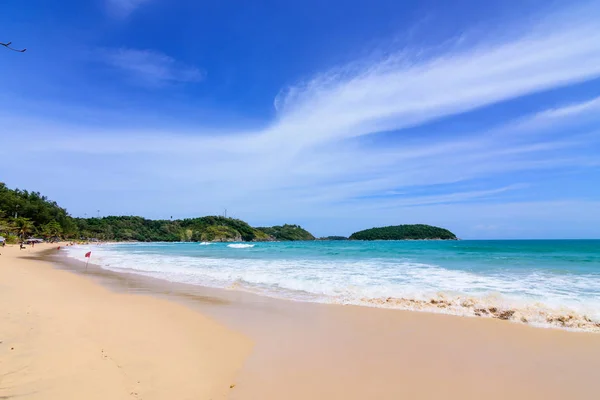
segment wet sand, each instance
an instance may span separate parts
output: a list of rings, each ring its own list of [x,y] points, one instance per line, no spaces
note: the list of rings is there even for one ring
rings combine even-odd
[[[363,307],[302,303],[268,298],[247,293],[171,283],[138,275],[109,272],[91,265],[87,273],[82,272],[82,263],[53,257],[56,267],[69,270],[118,293],[142,293],[184,305],[251,339],[255,346],[235,378],[235,387],[229,391],[229,398],[236,400],[259,399],[441,399],[594,399],[598,398],[596,378],[600,369],[600,334],[536,328],[507,321]],[[134,296],[121,295],[121,302],[130,302]],[[174,323],[171,318],[165,320],[165,326]]]

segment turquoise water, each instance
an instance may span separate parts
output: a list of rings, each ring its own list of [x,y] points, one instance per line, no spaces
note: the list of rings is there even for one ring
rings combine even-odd
[[[71,256],[80,257],[91,248],[95,262],[108,269],[138,273],[172,281],[254,292],[265,295],[296,300],[418,310],[487,317],[500,317],[523,323],[600,331],[600,245],[600,240],[532,240],[528,241],[383,241],[370,242],[350,241],[255,243],[250,244],[204,243],[141,243],[75,247],[69,251]]]

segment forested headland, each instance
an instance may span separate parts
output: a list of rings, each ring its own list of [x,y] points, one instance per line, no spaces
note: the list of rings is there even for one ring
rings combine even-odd
[[[171,242],[178,241],[223,241],[227,242],[240,241],[303,241],[316,240],[312,234],[298,225],[288,224],[270,227],[253,227],[242,220],[220,216],[208,216],[196,218],[160,220],[154,220],[136,216],[111,216],[99,218],[77,218],[70,216],[67,210],[38,192],[8,188],[4,183],[0,182],[0,235],[6,238],[10,244],[32,237],[59,240],[63,239],[82,240],[119,241],[138,241],[142,242],[159,241]],[[341,236],[330,236],[318,240],[457,240],[456,235],[444,228],[421,224],[373,228],[353,233],[349,238]]]
[[[282,226],[264,227],[255,228],[268,235],[278,239],[276,240],[289,241],[306,241],[315,240],[315,238],[312,234],[301,227],[297,225],[292,225],[286,224]]]
[[[288,225],[259,228],[254,228],[242,220],[217,216],[209,216],[176,220],[153,220],[135,216],[111,216],[99,218],[74,218],[63,208],[38,192],[30,192],[26,190],[10,189],[0,182],[0,235],[6,238],[10,244],[33,236],[48,239],[59,239],[117,241],[240,241],[269,241],[314,240],[314,236],[297,225]]]

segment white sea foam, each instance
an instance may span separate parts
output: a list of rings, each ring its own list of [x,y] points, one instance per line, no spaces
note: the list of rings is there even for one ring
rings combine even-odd
[[[214,243],[208,242],[202,242],[198,244],[204,246],[205,246],[213,244]]]
[[[93,246],[68,248],[69,255],[83,260],[86,251],[92,250],[94,262],[109,270],[131,272],[176,282],[247,291],[270,296],[305,301],[404,309],[507,319],[515,322],[600,332],[600,275],[557,274],[529,270],[480,274],[464,270],[454,270],[403,259],[326,260],[322,259],[282,259],[203,257],[156,252],[150,254],[141,246],[129,247],[126,252],[112,247]],[[228,248],[250,248],[254,244],[228,244]]]
[[[251,248],[255,246],[254,244],[230,244],[226,247],[240,249],[247,248]]]

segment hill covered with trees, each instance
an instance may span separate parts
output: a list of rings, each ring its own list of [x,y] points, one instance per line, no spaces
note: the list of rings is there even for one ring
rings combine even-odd
[[[153,220],[135,216],[112,216],[100,218],[73,218],[61,207],[38,192],[7,188],[5,184],[0,182],[0,235],[8,239],[9,243],[33,236],[46,238],[75,239],[94,239],[112,241],[260,241],[287,240],[313,240],[314,238],[309,232],[296,225],[286,225],[269,228],[254,228],[242,220],[217,216],[210,216],[177,220]]]
[[[274,239],[252,227],[245,222],[240,220],[218,216],[211,216],[180,220],[154,220],[133,216],[110,216],[101,218],[75,218],[77,226],[82,237],[113,241],[218,241],[266,241]]]
[[[315,237],[309,232],[304,229],[298,225],[292,225],[286,224],[282,226],[265,227],[261,227],[257,228],[257,229],[279,241],[308,241],[315,240]]]
[[[16,242],[19,237],[27,237],[33,234],[46,237],[64,236],[75,237],[78,233],[75,221],[69,215],[65,209],[60,207],[56,202],[50,200],[38,192],[30,192],[18,189],[12,190],[6,187],[4,183],[0,182],[0,235],[4,236],[10,242]]]
[[[368,229],[353,233],[349,239],[352,240],[458,240],[455,234],[446,229],[428,225],[420,224],[413,225],[403,225],[374,228]]]

